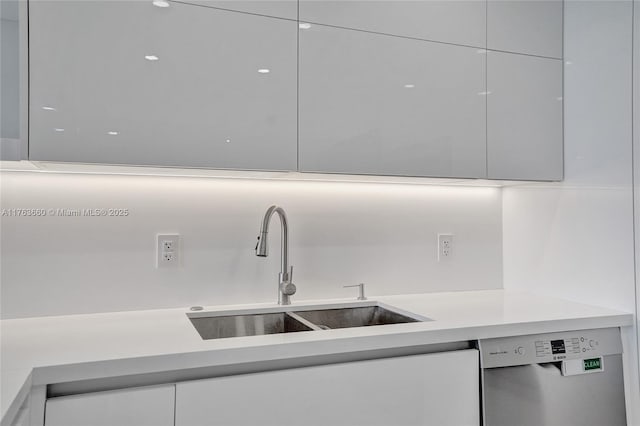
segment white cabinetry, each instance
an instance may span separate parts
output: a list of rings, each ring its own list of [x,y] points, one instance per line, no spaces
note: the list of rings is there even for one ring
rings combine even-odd
[[[54,398],[48,399],[46,403],[45,420],[45,426],[174,426],[175,385],[164,385],[153,387],[101,392]]]
[[[231,425],[306,425],[343,425],[347,426],[362,425],[421,425],[479,425],[479,375],[478,354],[476,350],[459,351],[373,360],[225,377],[177,384],[176,393],[176,426]]]
[[[486,42],[486,2],[473,0],[405,0],[383,1],[359,0],[300,0],[300,21],[307,23],[315,23],[389,34],[477,47],[484,47]]]
[[[388,175],[451,177],[486,177],[485,100],[485,55],[474,48],[443,44],[318,25],[312,25],[309,29],[300,30],[300,60],[299,163],[300,171]]]
[[[562,58],[563,53],[563,0],[489,0],[487,6],[487,48],[492,49],[555,58]]]
[[[561,60],[489,51],[488,55],[487,144],[488,177],[498,179],[536,180],[561,180],[563,176],[563,64]]]
[[[183,3],[198,5],[208,7],[224,9],[281,18],[296,20],[298,11],[298,0],[188,0]]]
[[[562,59],[562,33],[562,0],[401,0],[393,1],[345,0],[285,0],[191,0],[160,8],[147,1],[34,1],[29,4],[29,160],[237,169],[456,178],[562,180]]]
[[[296,170],[297,49],[298,22],[173,2],[166,8],[154,7],[151,1],[39,1],[30,3],[30,160],[41,160],[240,169]]]

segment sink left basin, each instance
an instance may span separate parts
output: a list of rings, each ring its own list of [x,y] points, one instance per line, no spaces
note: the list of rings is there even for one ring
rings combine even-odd
[[[260,335],[307,331],[315,330],[312,326],[305,324],[305,320],[292,313],[284,312],[271,313],[221,316],[191,317],[190,320],[202,338],[206,340],[211,339]]]

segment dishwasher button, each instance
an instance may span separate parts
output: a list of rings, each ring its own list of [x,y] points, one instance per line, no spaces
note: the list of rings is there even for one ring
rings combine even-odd
[[[589,340],[589,346],[592,348],[594,348],[596,344],[597,343],[593,340]]]
[[[523,355],[525,354],[525,350],[524,347],[520,346],[516,349],[516,351],[519,355]]]

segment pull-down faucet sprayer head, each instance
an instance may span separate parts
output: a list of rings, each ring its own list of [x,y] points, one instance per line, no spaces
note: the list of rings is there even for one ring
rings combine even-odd
[[[260,257],[268,257],[268,234],[270,222],[271,218],[274,213],[278,213],[281,219],[283,229],[287,228],[286,216],[283,209],[277,206],[271,205],[267,210],[264,215],[260,230],[260,234],[258,237],[258,241],[255,249],[256,251],[256,255]],[[287,245],[288,241],[283,241],[283,245]]]
[[[256,254],[257,256],[262,257],[267,257],[268,255],[268,233],[262,230],[261,231],[255,248]]]

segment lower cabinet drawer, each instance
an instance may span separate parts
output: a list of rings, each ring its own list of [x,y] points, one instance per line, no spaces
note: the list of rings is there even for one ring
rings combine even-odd
[[[45,426],[174,426],[175,385],[167,385],[139,388],[134,388],[51,398],[46,401],[45,414]]]
[[[479,359],[478,350],[466,350],[389,358],[248,374],[180,383],[176,385],[176,426],[233,425],[324,426],[329,425],[386,425],[431,425],[446,426],[479,425]]]

